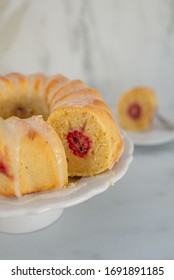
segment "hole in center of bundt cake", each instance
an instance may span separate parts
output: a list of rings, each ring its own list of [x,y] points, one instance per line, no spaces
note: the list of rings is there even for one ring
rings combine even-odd
[[[29,101],[25,100],[21,100],[21,102],[17,103],[13,100],[9,105],[7,110],[5,110],[5,106],[3,106],[0,112],[0,117],[4,118],[2,119],[7,119],[13,116],[17,117],[21,119],[26,119],[36,115],[41,115],[45,121],[46,120],[47,120],[50,113],[49,108],[40,101],[36,100],[33,103]],[[24,104],[25,102],[23,101],[26,101],[26,104]]]
[[[141,114],[141,107],[138,103],[135,103],[131,104],[128,108],[127,112],[129,116],[133,119],[135,119],[135,120],[140,118]]]
[[[17,117],[21,119],[24,119],[29,118],[35,115],[40,114],[42,115],[42,112],[34,112],[34,110],[29,106],[25,107],[21,105],[17,105],[19,106],[15,106],[17,107],[13,109],[13,113],[12,115]]]
[[[15,108],[13,115],[22,119],[31,117],[33,114],[31,109],[29,108],[25,108],[21,106],[19,106]]]
[[[81,132],[77,130],[72,130],[74,131],[70,131],[67,135],[67,139],[69,147],[72,151],[74,155],[81,157],[85,157],[88,153],[89,149],[91,148],[92,142],[89,137],[88,137]]]

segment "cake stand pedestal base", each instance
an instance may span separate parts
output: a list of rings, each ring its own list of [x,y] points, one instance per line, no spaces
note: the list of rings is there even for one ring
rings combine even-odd
[[[18,234],[27,233],[39,230],[44,228],[50,225],[56,221],[61,215],[63,211],[63,209],[58,209],[50,211],[49,211],[37,214],[20,216],[14,217],[0,217],[0,232]]]

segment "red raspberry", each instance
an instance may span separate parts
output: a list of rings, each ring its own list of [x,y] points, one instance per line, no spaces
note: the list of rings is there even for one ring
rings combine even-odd
[[[135,103],[131,104],[128,108],[127,112],[130,117],[136,120],[136,119],[140,118],[142,112],[141,107],[139,104]]]
[[[92,142],[89,138],[90,137],[85,136],[82,132],[75,130],[71,131],[70,131],[67,136],[67,140],[69,145],[69,148],[72,150],[74,155],[81,157],[85,157],[87,154],[91,146]]]
[[[14,177],[10,175],[9,172],[8,165],[7,167],[1,159],[0,162],[0,173],[1,173],[6,176],[10,178],[11,179]]]

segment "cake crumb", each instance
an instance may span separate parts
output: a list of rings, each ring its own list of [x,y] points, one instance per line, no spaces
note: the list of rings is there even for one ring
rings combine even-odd
[[[114,182],[110,179],[109,181],[109,185],[112,186],[114,186]]]
[[[68,184],[68,188],[75,188],[77,186],[77,182],[72,182]]]

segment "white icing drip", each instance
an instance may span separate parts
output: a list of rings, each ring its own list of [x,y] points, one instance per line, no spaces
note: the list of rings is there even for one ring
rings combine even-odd
[[[32,129],[41,134],[48,143],[52,146],[56,159],[59,177],[60,187],[64,187],[64,176],[62,160],[62,153],[59,146],[59,143],[56,138],[56,133],[54,136],[52,129],[49,125],[45,125],[45,122],[43,121],[41,116],[34,116],[27,119],[20,119],[16,117],[11,117],[6,120],[0,119],[5,125],[5,142],[9,150],[11,166],[13,179],[14,192],[17,198],[21,197],[19,174],[20,149],[20,143],[23,137]]]
[[[7,131],[6,142],[9,149],[10,150],[11,162],[13,173],[13,178],[14,192],[17,197],[21,197],[20,187],[19,178],[19,160],[20,146],[20,142],[22,138],[25,134],[26,133],[21,121],[21,120],[15,117],[11,117],[5,121],[6,123],[6,127]]]
[[[40,133],[48,142],[52,147],[56,158],[58,170],[59,177],[60,187],[63,187],[64,185],[64,176],[62,158],[62,152],[61,152],[59,144],[55,136],[57,135],[55,134],[54,136],[51,129],[53,129],[48,125],[46,126],[44,122],[43,122],[41,118],[38,118],[38,116],[32,116],[34,117],[25,120],[29,125],[31,127],[36,131]],[[34,121],[32,120],[35,119]]]

